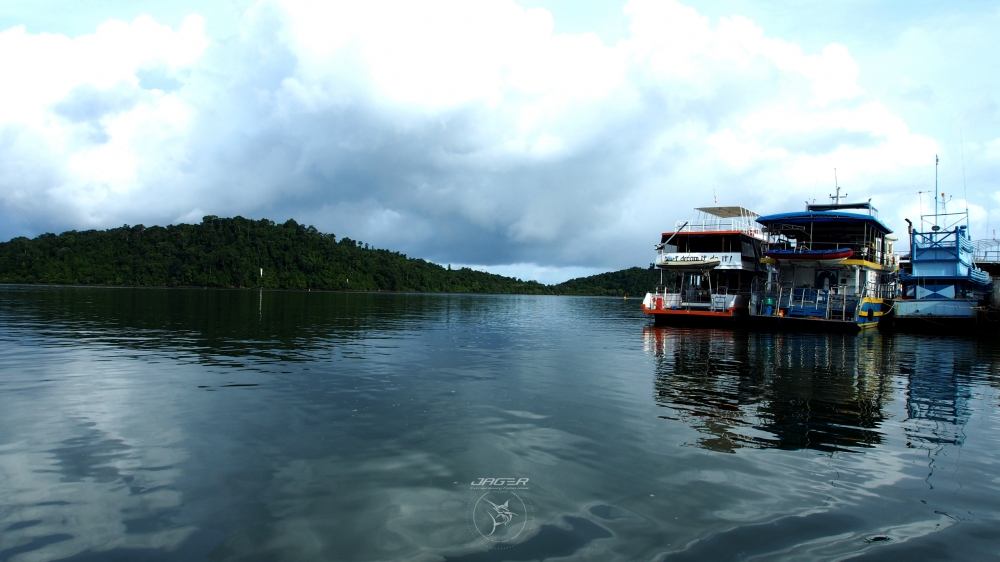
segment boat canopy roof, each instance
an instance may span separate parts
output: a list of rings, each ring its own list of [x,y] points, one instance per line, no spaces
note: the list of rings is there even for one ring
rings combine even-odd
[[[785,225],[801,227],[818,223],[830,224],[841,223],[846,225],[855,224],[866,224],[877,229],[883,234],[888,234],[893,231],[872,215],[829,210],[819,211],[810,210],[808,211],[781,213],[761,216],[756,219],[758,223],[770,228]]]
[[[760,215],[740,206],[715,206],[695,208],[699,215],[691,220],[678,222],[674,230],[661,233],[661,245],[675,236],[712,236],[743,235],[759,239],[764,239],[760,228],[755,219]]]
[[[807,204],[807,211],[826,211],[835,210],[856,209],[867,210],[871,215],[876,216],[878,215],[878,211],[872,206],[870,202],[860,202],[856,203],[815,204]]]
[[[719,206],[715,207],[705,207],[695,208],[697,210],[710,215],[721,218],[750,217],[757,217],[758,214],[739,206]]]

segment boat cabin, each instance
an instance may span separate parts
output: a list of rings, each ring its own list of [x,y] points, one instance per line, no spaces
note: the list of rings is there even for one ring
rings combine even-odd
[[[763,271],[761,264],[763,237],[762,229],[755,221],[757,214],[739,206],[697,208],[698,214],[695,219],[678,223],[674,230],[664,232],[656,246],[657,254],[655,264],[661,273],[660,283],[655,292],[647,295],[647,309],[666,314],[676,311],[700,310],[720,313],[730,316],[746,309],[747,299],[755,278]]]
[[[895,292],[894,274],[896,267],[891,230],[879,220],[877,210],[868,202],[808,205],[805,211],[774,214],[757,218],[768,238],[763,252],[769,267],[766,285],[755,291],[754,313],[764,316],[789,316],[849,323],[874,323],[883,314]]]

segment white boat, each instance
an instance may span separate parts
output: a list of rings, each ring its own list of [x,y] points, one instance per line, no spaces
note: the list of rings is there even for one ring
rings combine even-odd
[[[660,283],[655,290],[646,294],[641,309],[659,324],[727,324],[746,318],[750,293],[756,278],[762,274],[761,250],[764,239],[761,228],[755,221],[757,214],[739,206],[698,207],[698,214],[694,219],[682,222],[673,230],[662,233],[658,244],[655,266],[661,273]]]

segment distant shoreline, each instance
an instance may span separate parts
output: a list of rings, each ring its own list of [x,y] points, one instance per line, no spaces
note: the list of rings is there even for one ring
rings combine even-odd
[[[264,292],[279,292],[312,293],[356,295],[374,294],[389,295],[432,295],[505,296],[572,297],[623,299],[623,296],[613,295],[570,293],[553,292],[549,293],[500,293],[478,292],[420,291],[359,290],[335,289],[311,289],[244,287],[175,286],[150,286],[82,284],[38,283],[22,283],[0,282],[0,287],[51,288],[80,289],[124,289],[157,290],[220,291],[249,292],[253,291]],[[625,296],[630,300],[635,297]]]
[[[9,284],[100,287],[295,290],[364,293],[368,292],[478,294],[547,294],[618,297],[643,294],[656,284],[653,271],[637,267],[575,279],[551,285],[465,268],[454,269],[394,251],[375,248],[347,237],[340,238],[290,220],[280,225],[267,219],[225,218],[205,216],[201,223],[160,226],[127,225],[109,230],[69,231],[58,234],[43,234],[32,239],[19,237],[0,244],[0,283]]]

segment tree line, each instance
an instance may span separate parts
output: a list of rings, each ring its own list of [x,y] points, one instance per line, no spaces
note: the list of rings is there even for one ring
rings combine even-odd
[[[43,234],[33,239],[19,237],[0,244],[0,283],[33,283],[90,285],[294,289],[384,291],[607,295],[642,294],[655,282],[654,273],[639,267],[550,285],[462,268],[456,270],[397,252],[374,248],[346,237],[340,239],[290,219],[281,225],[267,219],[204,217],[201,223],[160,226],[127,225],[107,230],[68,231],[61,234]]]

